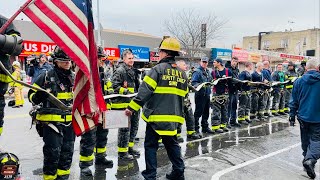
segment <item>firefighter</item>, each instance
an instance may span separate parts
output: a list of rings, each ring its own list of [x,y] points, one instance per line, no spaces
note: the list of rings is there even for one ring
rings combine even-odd
[[[239,101],[238,120],[239,123],[242,124],[247,124],[251,123],[250,117],[251,101],[251,91],[250,93],[251,87],[248,83],[243,83],[241,86]],[[252,81],[252,76],[250,73],[252,70],[252,66],[253,66],[251,62],[247,62],[245,65],[245,70],[240,73],[239,78],[241,80]]]
[[[159,63],[148,72],[143,81],[139,89],[138,95],[131,101],[125,112],[128,116],[135,112],[139,111],[140,108],[143,107],[142,119],[146,121],[147,125],[146,130],[146,135],[144,144],[145,150],[146,169],[142,173],[143,177],[148,180],[155,180],[157,176],[157,160],[158,140],[161,137],[167,151],[168,156],[172,164],[172,169],[171,173],[166,175],[166,179],[179,180],[184,179],[184,170],[185,168],[181,153],[181,148],[177,141],[177,125],[184,123],[183,110],[183,102],[188,92],[188,82],[187,76],[184,71],[177,67],[174,57],[179,55],[180,48],[180,44],[175,38],[166,38],[161,43],[159,49],[159,55],[160,59]]]
[[[188,94],[184,101],[184,116],[186,121],[187,133],[187,138],[190,139],[200,139],[202,136],[195,131],[194,124],[194,120],[193,111],[191,106],[191,102]],[[180,60],[176,62],[178,67],[184,71],[187,71],[188,67],[185,62],[186,61]],[[183,142],[183,138],[181,136],[181,131],[182,127],[180,123],[178,127],[178,132],[177,137],[179,142]]]
[[[228,104],[229,92],[229,88],[231,85],[231,81],[225,80],[220,80],[217,85],[214,86],[212,90],[213,93],[211,101],[212,114],[211,117],[212,131],[214,131],[218,133],[228,132],[227,124],[228,122],[227,108]],[[232,73],[230,69],[224,67],[222,59],[218,59],[220,58],[214,60],[213,64],[215,69],[213,70],[211,74],[213,78],[213,80],[215,80],[226,77],[232,77]]]
[[[271,111],[273,114],[274,115],[285,115],[286,113],[284,112],[285,98],[285,92],[284,85],[281,85],[273,87],[273,97],[274,95]],[[277,67],[277,71],[275,71],[272,75],[273,81],[278,81],[283,82],[287,79],[285,79],[285,75],[283,71],[283,66],[282,64],[278,64]]]
[[[69,57],[57,46],[56,46],[53,53],[54,67],[53,69],[45,73],[41,74],[33,84],[47,90],[49,92],[37,91],[30,89],[28,95],[30,102],[36,105],[40,105],[41,108],[36,111],[36,119],[40,124],[39,131],[39,135],[43,137],[44,144],[43,151],[44,160],[43,165],[43,179],[47,180],[56,179],[68,179],[73,156],[75,136],[71,122],[72,121],[71,112],[60,109],[47,100],[50,93],[59,99],[68,106],[72,106],[73,100],[73,94],[72,90],[74,85],[74,73],[70,70],[71,66],[71,62]]]
[[[23,47],[22,46],[22,41],[23,41],[20,37],[20,32],[15,28],[13,24],[10,24],[0,36],[0,59],[3,64],[7,70],[11,70],[10,60],[10,56],[18,56],[21,52]],[[4,108],[6,104],[5,102],[5,98],[4,96],[8,88],[8,84],[12,81],[9,76],[7,76],[0,68],[0,137],[3,131],[4,117]],[[8,19],[1,15],[0,15],[0,27],[4,25]]]
[[[240,127],[240,125],[237,121],[237,115],[238,103],[239,97],[238,92],[240,84],[233,81],[228,88],[229,92],[229,97],[228,112],[228,116],[230,124],[231,127],[231,125],[235,127]],[[225,67],[230,69],[232,73],[232,78],[237,79],[239,78],[238,59],[237,57],[232,57],[232,59],[229,67],[227,66]]]
[[[13,106],[12,107],[12,108],[16,108],[23,107],[24,101],[23,89],[23,85],[19,83],[15,82],[10,82],[10,86],[14,88],[15,105]],[[12,64],[13,69],[14,67],[14,72],[12,74],[13,77],[18,80],[22,80],[21,75],[21,66],[19,62],[18,61],[14,61]]]
[[[300,66],[298,70],[297,70],[299,77],[303,75],[306,71],[306,61],[305,60],[301,62],[301,68]]]
[[[273,116],[270,110],[271,107],[272,91],[271,87],[266,87],[265,85],[264,98],[264,116],[272,117]],[[273,80],[271,74],[272,74],[270,69],[270,65],[269,61],[263,61],[263,65],[264,67],[262,71],[263,76],[265,80],[269,83],[271,83]]]
[[[285,97],[285,106],[284,111],[285,113],[289,113],[289,102],[291,97],[293,85],[293,81],[292,83],[293,78],[294,78],[298,77],[298,75],[295,70],[295,65],[294,63],[290,61],[288,64],[288,71],[286,71],[285,76],[286,79],[291,81],[286,85],[285,90],[286,88]]]
[[[264,120],[264,101],[263,103],[264,99],[265,86],[261,84],[262,85],[253,86],[251,90],[252,95],[251,104],[251,112],[250,117],[251,119],[255,119],[257,121]],[[262,73],[263,66],[264,65],[260,62],[256,64],[256,70],[251,74],[253,83],[254,82],[267,83],[268,81],[264,79],[264,77]]]
[[[96,127],[89,131],[85,133],[81,136],[80,145],[80,160],[79,164],[81,171],[81,175],[84,176],[93,176],[92,172],[89,168],[92,164],[93,166],[94,155],[95,157],[95,165],[98,166],[102,166],[110,168],[114,167],[113,166],[113,161],[111,160],[106,159],[106,152],[107,148],[106,147],[108,138],[107,138],[109,131],[108,129],[104,129],[102,123],[99,123]],[[99,68],[100,80],[104,85],[104,69],[102,65],[102,63],[104,63],[102,59],[105,58],[102,47],[98,47],[98,53],[99,63],[100,61]],[[100,86],[103,87],[105,86]]]
[[[122,52],[122,57],[123,61],[115,71],[113,75],[111,80],[112,84],[112,89],[113,87],[115,93],[122,94],[129,94],[134,93],[138,91],[137,83],[138,79],[136,74],[133,68],[134,60],[134,55],[130,49],[127,49]],[[140,112],[138,111],[131,116],[130,121],[130,128],[119,128],[118,133],[118,153],[119,159],[126,160],[134,160],[134,157],[140,157],[140,152],[133,149],[135,137],[136,137],[139,125]],[[131,99],[124,97],[112,99],[111,109],[116,110],[124,110],[128,105]]]
[[[199,122],[200,116],[201,118],[202,133],[207,133],[214,134],[214,131],[210,130],[208,122],[210,105],[210,97],[211,91],[210,86],[203,86],[199,91],[195,92],[195,110],[194,114],[195,124],[195,129],[198,134],[199,134],[199,128],[200,130]],[[207,82],[211,82],[212,78],[208,69],[207,68],[209,59],[206,57],[202,57],[200,62],[200,66],[196,69],[192,75],[191,84],[192,86],[197,87],[202,83]]]

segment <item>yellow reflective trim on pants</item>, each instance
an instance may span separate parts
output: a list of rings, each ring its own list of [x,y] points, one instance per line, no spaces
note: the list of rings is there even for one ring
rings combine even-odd
[[[157,86],[157,82],[149,76],[146,75],[143,80],[143,81],[153,88],[154,90]]]
[[[65,92],[63,93],[58,93],[57,96],[58,99],[64,99],[64,100],[68,99],[72,99],[73,97],[73,93],[71,92]]]
[[[105,153],[107,149],[106,147],[102,148],[94,148],[94,152],[99,153],[97,154],[101,153]]]
[[[245,116],[244,115],[245,119],[249,119],[251,117],[249,116]]]
[[[128,147],[122,148],[123,147],[118,147],[118,152],[128,152]]]
[[[162,143],[162,139],[161,137],[158,141],[158,143]]]
[[[60,176],[69,175],[70,173],[70,168],[69,170],[65,170],[57,169],[57,175]]]
[[[293,87],[293,85],[287,85],[286,88],[288,89],[292,89]]]
[[[132,100],[131,101],[128,106],[132,108],[133,110],[138,111],[141,107],[141,106]]]
[[[94,157],[94,154],[93,154],[89,156],[84,156],[80,155],[80,161],[85,162],[93,161]]]
[[[12,82],[12,79],[8,76],[4,74],[0,74],[0,81],[5,83],[9,83]]]
[[[193,131],[187,131],[187,135],[191,135],[191,134],[195,133],[194,129]]]
[[[284,108],[284,111],[289,111],[289,108]]]
[[[45,175],[44,173],[43,178],[43,180],[56,180],[57,176],[57,174],[55,175]]]
[[[220,124],[221,129],[222,128],[225,128],[226,126],[226,124]]]
[[[245,119],[245,117],[238,117],[238,121],[244,121]]]
[[[277,113],[279,111],[277,110],[271,110],[272,113]]]
[[[129,148],[132,148],[134,146],[134,142],[129,142],[128,145]]]
[[[121,87],[119,90],[119,94],[124,94],[124,92],[125,88]]]
[[[212,126],[211,130],[212,128],[212,130],[216,130],[220,128],[220,125],[216,126]]]
[[[111,109],[124,109],[128,107],[129,103],[112,103],[111,105]]]
[[[42,121],[58,122],[71,122],[72,120],[72,115],[65,115],[66,118],[64,118],[66,119],[62,118],[62,115],[50,114],[37,114],[36,117],[37,120]]]
[[[0,127],[0,135],[1,135],[3,131],[3,127]]]
[[[112,104],[107,103],[106,105],[107,109],[111,109]]]
[[[284,109],[280,109],[282,110],[279,110],[279,112],[284,112]]]
[[[177,137],[181,137],[181,133],[179,133],[178,132]]]
[[[184,123],[185,119],[182,117],[174,115],[150,115],[149,118],[146,118],[143,113],[142,113],[141,117],[147,122],[176,122],[182,124]]]
[[[155,89],[154,93],[161,94],[174,94],[180,96],[185,97],[188,92],[188,91],[183,90],[173,87],[159,87],[159,86]]]
[[[170,131],[166,130],[154,130],[160,135],[173,136],[177,135],[177,130]]]

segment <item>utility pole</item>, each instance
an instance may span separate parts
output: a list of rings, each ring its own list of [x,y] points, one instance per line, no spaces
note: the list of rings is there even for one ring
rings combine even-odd
[[[97,45],[100,46],[102,45],[101,34],[100,18],[100,7],[99,3],[100,5],[100,0],[97,0],[97,19],[98,23],[97,36]]]

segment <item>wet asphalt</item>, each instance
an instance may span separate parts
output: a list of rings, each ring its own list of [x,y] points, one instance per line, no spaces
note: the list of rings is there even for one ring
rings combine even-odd
[[[299,126],[291,127],[288,126],[287,116],[281,117],[274,117],[261,122],[254,122],[248,126],[243,126],[240,128],[232,128],[230,132],[216,135],[210,135],[204,134],[204,139],[189,141],[186,137],[186,130],[184,124],[182,134],[185,141],[180,143],[186,167],[185,172],[186,179],[194,180],[199,179],[203,180],[228,179],[264,179],[268,180],[301,179],[309,179],[303,170],[300,144]],[[43,142],[36,132],[35,127],[31,128],[31,119],[28,114],[31,106],[27,101],[23,108],[14,109],[10,107],[6,107],[5,112],[5,122],[3,135],[0,138],[0,150],[14,153],[20,158],[21,166],[21,174],[25,180],[33,180],[42,179],[42,163],[43,159],[42,150]],[[143,144],[144,138],[145,124],[141,119],[135,148],[141,152],[141,157],[131,162],[118,161],[117,156],[117,129],[111,129],[108,136],[107,154],[109,159],[113,160],[114,164],[113,168],[95,167],[91,167],[95,177],[80,177],[79,160],[79,144],[80,138],[76,138],[75,148],[71,170],[71,174],[69,179],[93,179],[100,180],[127,179],[134,180],[143,179],[140,172],[145,169]],[[171,165],[164,148],[160,148],[158,152],[158,176],[160,180],[165,179],[165,174],[171,170]],[[320,169],[317,164],[316,169],[317,175],[319,176]]]

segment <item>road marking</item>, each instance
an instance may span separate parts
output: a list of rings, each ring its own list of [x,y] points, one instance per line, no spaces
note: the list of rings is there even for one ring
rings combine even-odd
[[[4,120],[8,119],[12,119],[26,117],[30,117],[31,118],[29,114],[21,114],[19,115],[5,115]]]
[[[301,145],[301,143],[297,143],[297,144],[292,145],[274,152],[268,154],[263,156],[261,156],[255,159],[250,160],[245,162],[231,167],[220,171],[216,173],[212,176],[211,180],[219,180],[221,176],[222,176],[228,173],[238,169],[246,166],[257,162],[262,160],[276,155],[292,149],[297,147]]]

